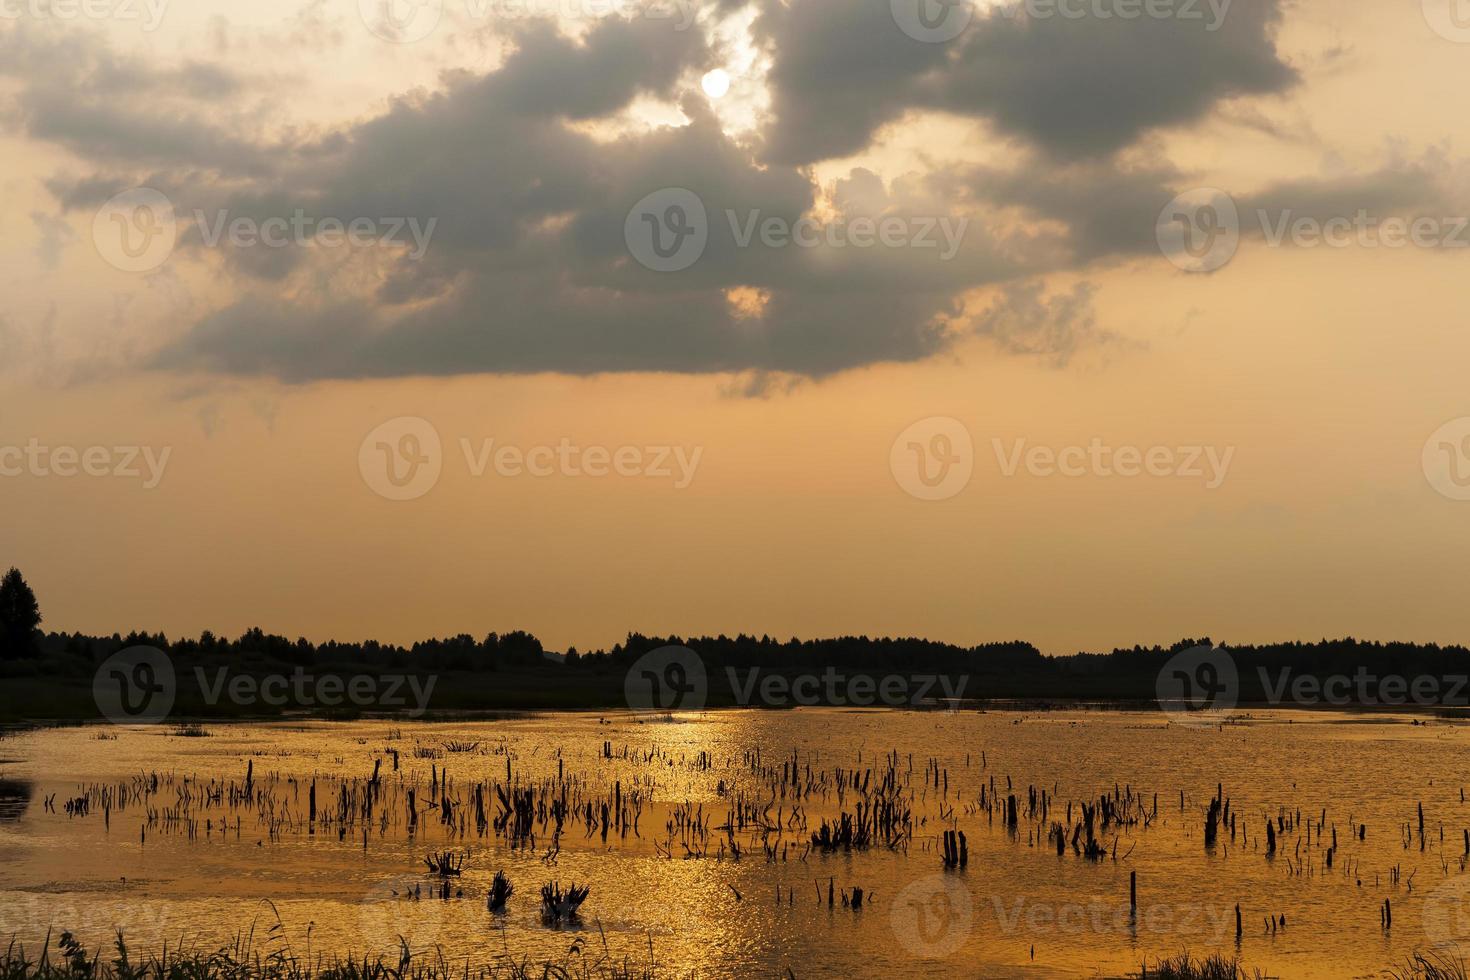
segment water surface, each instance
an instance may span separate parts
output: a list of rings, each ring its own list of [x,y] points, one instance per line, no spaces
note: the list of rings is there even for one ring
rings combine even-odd
[[[656,963],[660,972],[714,976],[849,975],[1122,976],[1145,956],[1222,950],[1280,977],[1375,976],[1413,950],[1470,938],[1470,876],[1465,875],[1470,730],[1463,724],[1404,717],[1261,711],[1217,728],[1180,726],[1155,713],[1085,711],[1035,713],[806,709],[780,712],[737,710],[647,718],[555,713],[455,724],[378,721],[208,725],[209,737],[184,737],[169,727],[37,729],[0,739],[0,932],[36,945],[50,929],[68,929],[99,946],[121,927],[136,949],[168,941],[213,946],[253,928],[260,944],[306,956],[350,952],[395,955],[400,942],[480,965],[508,957],[563,960],[575,944],[586,955]],[[893,816],[869,847],[821,853],[809,843],[822,821],[884,805]],[[549,929],[538,912],[538,889],[551,879],[592,886],[578,923]],[[531,790],[531,836],[496,827],[498,789]],[[1100,860],[1077,855],[1071,841],[1085,802],[1103,799],[1118,821],[1094,821]],[[448,901],[433,897],[443,880],[426,872],[424,856],[449,849],[467,857]],[[1203,843],[1206,811],[1222,786],[1237,829],[1223,828],[1212,852]],[[517,889],[504,916],[488,913],[484,895],[496,870],[506,871]],[[962,870],[942,867],[940,838],[946,829],[964,831],[969,859]],[[1276,855],[1266,856],[1266,821],[1278,827]],[[842,905],[855,887],[866,893],[862,909]],[[1137,874],[1138,911],[1128,909],[1131,875]],[[1017,797],[1017,826],[1007,827],[1006,803]],[[1063,824],[1064,852],[1058,856],[1052,824]],[[311,784],[316,783],[318,821],[308,815]],[[554,830],[558,802],[567,803],[559,836]],[[1382,925],[1383,900],[1391,901],[1392,928]]]

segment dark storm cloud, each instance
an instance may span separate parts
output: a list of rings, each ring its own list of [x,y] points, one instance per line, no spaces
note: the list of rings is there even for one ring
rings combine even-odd
[[[160,365],[270,374],[288,379],[472,372],[735,371],[753,369],[823,375],[872,362],[918,360],[941,349],[946,339],[939,320],[955,312],[955,292],[1013,274],[1016,266],[979,230],[948,262],[931,250],[738,247],[738,228],[753,213],[795,221],[815,200],[810,179],[790,169],[759,167],[692,103],[693,123],[600,143],[545,118],[503,114],[485,86],[475,83],[414,107],[404,105],[352,135],[334,168],[302,171],[327,185],[319,189],[322,213],[413,214],[440,220],[433,245],[421,261],[400,261],[373,301],[324,293],[288,304],[260,291],[207,318],[159,358]],[[678,274],[656,274],[631,260],[622,232],[630,207],[652,190],[682,184],[706,203],[711,239],[701,260]],[[919,206],[859,173],[865,194],[848,194],[850,214],[904,215]],[[732,310],[724,291],[735,286],[764,290],[768,298],[758,316]],[[473,125],[508,137],[506,157],[487,160]],[[437,145],[441,152],[410,158],[385,154],[404,143]]]
[[[975,196],[994,205],[1016,207],[1032,217],[1064,226],[1072,263],[1081,264],[1104,257],[1157,253],[1155,226],[1160,209],[1185,185],[1184,177],[1168,164],[1131,164],[1113,160],[1048,166],[1043,161],[1031,160],[1014,169],[974,168],[961,177]]]
[[[1280,15],[1280,0],[1238,0],[1211,31],[1211,19],[1012,17],[995,10],[976,18],[959,37],[945,44],[914,40],[898,28],[889,0],[809,0],[789,5],[767,0],[756,26],[772,52],[773,120],[768,130],[767,157],[784,163],[806,163],[850,155],[865,148],[877,128],[911,109],[944,111],[991,121],[1001,131],[1065,160],[1108,154],[1126,146],[1152,128],[1196,122],[1225,97],[1282,92],[1297,81],[1297,73],[1278,56],[1273,34]]]
[[[594,118],[620,109],[640,92],[665,93],[687,66],[703,64],[710,57],[701,34],[693,30],[673,31],[665,21],[644,19],[626,21],[602,20],[581,45],[557,33],[549,22],[535,22],[517,36],[517,48],[501,69],[485,80],[499,107],[507,111],[537,115],[561,115],[578,119]]]
[[[245,125],[252,82],[222,69],[129,60],[74,35],[57,41],[12,32],[0,38],[0,72],[23,80],[9,114],[29,136],[65,145],[86,165],[85,176],[57,175],[46,184],[65,210],[93,208],[124,188],[145,184],[167,193],[177,211],[254,218],[413,219],[434,229],[426,251],[415,259],[404,249],[214,248],[196,226],[185,229],[174,259],[202,260],[236,289],[230,302],[193,322],[151,360],[158,366],[292,380],[470,373],[661,371],[746,373],[753,378],[817,377],[869,364],[922,360],[977,332],[1007,350],[1063,363],[1080,348],[1112,339],[1093,314],[1091,286],[1048,297],[1037,277],[1107,259],[1155,253],[1154,222],[1165,202],[1192,182],[1137,152],[1109,153],[1155,125],[1196,118],[1226,94],[1279,89],[1292,79],[1269,42],[1276,4],[1232,8],[1227,27],[1203,40],[1137,21],[1090,31],[1087,48],[1073,23],[979,20],[953,45],[911,42],[896,27],[888,3],[805,1],[761,10],[757,31],[772,48],[774,117],[755,148],[727,135],[702,97],[684,96],[687,125],[624,130],[616,138],[584,123],[612,116],[644,96],[673,101],[715,60],[702,34],[649,20],[605,20],[574,41],[537,22],[512,27],[511,49],[496,71],[448,73],[436,90],[396,98],[383,113],[323,134],[259,137]],[[888,177],[854,168],[821,195],[805,162],[864,148],[875,127],[913,107],[981,114],[1032,144],[1014,170],[972,168]],[[632,206],[653,191],[687,187],[705,204],[710,240],[696,263],[677,273],[655,273],[632,258],[623,231]],[[818,215],[828,228],[863,219],[899,219],[939,240],[944,226],[954,248],[831,246],[808,248],[739,241],[770,218],[789,224]],[[1397,193],[1394,173],[1355,186],[1283,188],[1286,195]],[[979,318],[967,319],[962,297],[975,287],[1012,283]],[[1168,92],[1138,94],[1151,73]],[[34,66],[60,56],[64,67],[48,73]]]
[[[1261,210],[1272,216],[1289,213],[1294,217],[1325,221],[1339,217],[1351,217],[1361,209],[1379,218],[1410,213],[1414,208],[1450,208],[1451,188],[1445,187],[1447,171],[1442,162],[1433,168],[1423,162],[1407,163],[1366,174],[1350,174],[1327,178],[1292,179],[1279,182],[1252,194],[1236,199],[1245,226],[1252,224],[1248,217]]]
[[[954,179],[979,201],[1016,209],[1027,218],[1057,230],[1058,238],[1050,243],[1066,248],[1060,263],[1070,268],[1102,260],[1159,255],[1156,225],[1162,209],[1179,193],[1192,189],[1200,182],[1165,163],[1108,160],[1047,166],[1041,160],[1026,160],[1013,169],[974,167]],[[1425,208],[1443,214],[1457,213],[1454,190],[1441,175],[1449,172],[1442,162],[1406,162],[1366,174],[1289,179],[1243,193],[1220,187],[1235,203],[1243,237],[1261,238],[1263,222],[1307,218],[1321,222],[1366,211],[1376,218],[1412,215]]]
[[[334,277],[343,256],[318,249],[211,248],[198,225],[185,225],[178,250],[220,263],[243,287],[236,300],[202,319],[154,358],[156,365],[293,379],[477,372],[768,371],[817,376],[876,362],[918,360],[943,349],[961,290],[1015,275],[1029,242],[996,241],[977,225],[949,224],[951,250],[907,248],[775,248],[739,243],[740,233],[769,218],[795,224],[817,201],[811,177],[791,167],[763,167],[724,133],[701,98],[684,103],[692,123],[597,139],[575,123],[617,112],[643,93],[670,98],[679,79],[703,71],[711,57],[701,37],[649,21],[605,21],[577,43],[534,23],[515,34],[516,47],[495,72],[451,74],[437,92],[400,98],[377,117],[312,141],[231,150],[228,129],[190,117],[188,143],[168,138],[157,119],[133,145],[127,141],[131,116],[70,139],[72,110],[28,93],[32,133],[48,132],[98,164],[144,164],[149,183],[169,194],[179,214],[224,212],[260,223],[302,210],[316,217],[402,217],[435,222],[431,248],[417,261],[376,253],[371,274]],[[707,203],[710,243],[696,265],[676,275],[658,275],[632,260],[624,238],[625,219],[637,200],[664,187],[688,187]],[[837,222],[862,216],[912,218],[938,246],[950,202],[926,198],[923,187],[857,170],[839,186]],[[53,193],[72,207],[91,206],[120,183],[101,173],[51,182]],[[738,287],[761,292],[759,310],[732,308],[725,291]],[[228,168],[222,157],[252,158],[263,161],[253,174]]]
[[[153,59],[115,53],[94,35],[78,31],[49,31],[17,21],[0,34],[0,76],[22,80],[25,84],[5,113],[28,137],[60,144],[88,161],[121,166],[200,167],[224,173],[259,175],[266,173],[278,149],[249,138],[250,129],[222,103],[243,92],[246,82],[226,69],[189,60],[177,67],[161,66]]]

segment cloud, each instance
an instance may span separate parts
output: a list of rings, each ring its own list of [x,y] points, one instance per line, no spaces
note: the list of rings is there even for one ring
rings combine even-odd
[[[155,59],[116,53],[94,33],[41,29],[18,21],[0,35],[0,77],[18,78],[26,83],[6,112],[31,139],[59,144],[86,160],[118,167],[200,167],[223,173],[259,176],[267,173],[280,148],[250,137],[254,128],[244,113],[231,110],[228,100],[245,92],[248,82],[224,68],[190,60],[178,66],[161,66]]]
[[[62,218],[40,212],[32,212],[30,217],[39,235],[36,253],[43,267],[52,271],[58,266],[62,252],[75,236],[70,226]]]
[[[964,172],[960,179],[976,197],[996,205],[1017,208],[1038,221],[1052,223],[1068,251],[1064,265],[1083,265],[1102,258],[1158,253],[1155,226],[1158,214],[1184,183],[1184,176],[1166,162],[1113,159],[1050,165],[1044,160],[1027,159],[1011,169],[976,167]]]
[[[979,18],[955,44],[921,44],[898,32],[888,3],[762,5],[754,32],[771,51],[772,116],[756,138],[727,132],[696,84],[714,57],[701,30],[673,31],[662,20],[605,18],[573,40],[541,20],[510,25],[509,46],[495,70],[447,72],[436,89],[403,94],[377,114],[330,130],[268,134],[249,103],[259,81],[225,68],[123,57],[84,35],[5,34],[0,46],[26,81],[14,103],[29,135],[66,146],[89,171],[46,181],[64,211],[86,210],[140,183],[166,192],[179,214],[255,219],[327,218],[434,223],[427,251],[417,260],[401,247],[212,247],[197,227],[185,228],[172,262],[204,264],[220,288],[147,362],[160,368],[275,377],[286,381],[464,373],[720,372],[748,378],[749,394],[876,363],[922,361],[977,333],[1012,351],[1064,363],[1085,345],[1116,342],[1095,320],[1090,285],[1048,296],[1044,276],[1158,251],[1153,228],[1162,205],[1192,181],[1153,152],[1150,127],[1198,118],[1229,95],[1286,88],[1295,77],[1274,53],[1275,2],[1231,9],[1228,26],[1213,34],[1174,21],[1078,26],[1068,21]],[[982,116],[1026,144],[1017,164],[882,175],[860,167],[821,187],[806,162],[866,146],[876,128],[916,107]],[[633,204],[663,188],[687,188],[705,205],[708,241],[696,262],[678,273],[651,272],[632,257],[624,227]],[[1413,180],[1411,167],[1389,168],[1365,179],[1306,180],[1261,193],[1387,198]],[[817,245],[774,247],[764,238],[766,224],[815,226]],[[652,100],[683,114],[681,125],[629,124],[630,107]],[[914,241],[860,245],[851,230],[896,221]],[[967,322],[966,294],[1002,284],[999,302]],[[36,81],[29,65],[64,56],[65,67]],[[1146,93],[1145,76],[1170,91]]]
[[[969,194],[985,204],[1012,209],[1039,228],[1040,241],[1059,252],[1053,258],[1054,269],[1073,269],[1113,260],[1160,255],[1156,229],[1159,213],[1177,194],[1197,187],[1199,179],[1150,154],[1122,154],[1109,159],[1055,164],[1030,156],[1011,168],[983,166],[959,171],[952,179]],[[1220,188],[1235,201],[1243,236],[1258,237],[1263,233],[1259,212],[1265,212],[1268,220],[1311,218],[1321,222],[1366,211],[1375,218],[1410,215],[1421,209],[1437,210],[1440,215],[1464,213],[1463,195],[1456,192],[1465,172],[1433,151],[1418,161],[1394,160],[1366,173],[1336,173],[1284,179],[1256,188]]]
[[[1006,285],[997,300],[975,319],[972,328],[975,334],[992,339],[1004,352],[1041,357],[1056,366],[1064,366],[1080,348],[1124,342],[1118,334],[1099,327],[1093,303],[1097,288],[1089,282],[1078,282],[1071,291],[1045,296],[1042,282],[1019,282]]]
[[[645,57],[639,45],[657,43],[646,27],[613,22],[590,33],[580,47],[537,28],[521,38],[522,48],[493,73],[450,77],[441,91],[398,100],[386,113],[282,157],[275,177],[237,186],[186,180],[167,189],[184,210],[217,208],[262,220],[303,208],[316,216],[412,217],[437,224],[422,261],[384,251],[354,259],[316,255],[322,250],[225,250],[227,269],[255,284],[157,354],[156,366],[275,376],[289,381],[416,374],[641,371],[778,373],[820,376],[872,363],[921,360],[948,346],[960,291],[1009,277],[1024,266],[1025,239],[1009,242],[970,225],[920,180],[884,181],[857,170],[824,202],[810,176],[795,168],[763,166],[721,129],[705,102],[692,97],[682,104],[690,123],[596,139],[574,124],[590,112],[613,112],[645,91],[671,92],[679,70],[702,65],[703,45],[687,41],[680,59]],[[654,273],[632,260],[623,235],[628,212],[643,196],[664,187],[688,187],[706,204],[710,240],[698,263],[676,275]],[[767,247],[759,240],[741,244],[742,229],[811,217],[820,202],[841,234],[854,218],[893,218],[925,231],[931,246],[953,242],[952,259],[936,247]],[[585,74],[610,60],[620,65],[589,103]],[[732,305],[729,293],[756,290],[765,298],[757,311]],[[552,52],[568,74],[548,76],[541,65]],[[182,248],[203,258],[202,236],[189,233]]]
[[[1237,205],[1241,213],[1243,228],[1260,224],[1249,217],[1259,210],[1277,216],[1289,211],[1293,218],[1310,218],[1319,221],[1352,216],[1362,209],[1379,218],[1402,214],[1420,207],[1449,207],[1454,195],[1442,163],[1438,166],[1425,163],[1406,163],[1384,167],[1366,174],[1341,174],[1325,177],[1294,178],[1278,182],[1246,195],[1238,196]]]
[[[1299,76],[1277,53],[1273,35],[1280,16],[1280,0],[1233,4],[1215,30],[1207,29],[1212,19],[1012,17],[997,9],[977,18],[949,44],[918,42],[899,29],[889,0],[807,0],[793,5],[766,0],[756,28],[772,53],[773,120],[767,130],[767,158],[797,165],[846,156],[862,151],[880,127],[911,110],[941,111],[989,121],[1002,133],[1065,161],[1116,153],[1154,128],[1188,124],[1205,117],[1223,98],[1284,92]]]

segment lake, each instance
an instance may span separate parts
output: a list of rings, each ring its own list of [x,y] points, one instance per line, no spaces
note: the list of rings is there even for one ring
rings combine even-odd
[[[288,949],[300,957],[368,952],[396,959],[400,943],[474,964],[576,957],[654,965],[659,974],[723,976],[847,975],[1124,976],[1146,956],[1223,951],[1278,977],[1375,976],[1417,950],[1470,940],[1469,809],[1470,726],[1421,716],[1278,711],[1243,713],[1221,726],[1179,724],[1160,712],[809,709],[656,715],[551,713],[448,723],[387,720],[207,725],[204,736],[169,726],[41,728],[0,737],[0,933],[37,947],[49,930],[70,929],[90,946],[108,945],[119,927],[138,951],[169,942],[211,948],[254,929],[256,949]],[[538,911],[543,883],[590,885],[578,919],[549,926]],[[497,870],[515,886],[503,915],[486,910],[486,893]],[[965,866],[945,868],[945,831],[964,832]],[[431,874],[424,858],[449,851],[459,875]],[[1216,787],[1223,789],[1213,848],[1204,839]]]

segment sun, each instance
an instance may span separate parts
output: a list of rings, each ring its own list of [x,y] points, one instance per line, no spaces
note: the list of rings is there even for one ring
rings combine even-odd
[[[714,99],[718,99],[724,96],[729,90],[731,79],[725,70],[717,68],[710,71],[703,76],[701,83],[703,89],[708,96]]]

